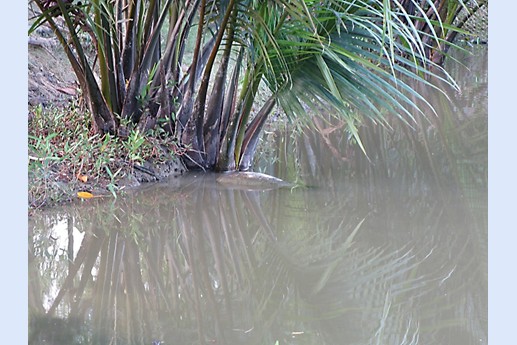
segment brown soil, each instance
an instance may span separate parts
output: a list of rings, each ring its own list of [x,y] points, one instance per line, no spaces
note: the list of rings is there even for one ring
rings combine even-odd
[[[52,105],[64,105],[78,95],[78,85],[75,75],[67,58],[57,39],[52,37],[52,31],[47,27],[43,26],[28,37],[28,105],[33,106],[41,105],[46,106]]]

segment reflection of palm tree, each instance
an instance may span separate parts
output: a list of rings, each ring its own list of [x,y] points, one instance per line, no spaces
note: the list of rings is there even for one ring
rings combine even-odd
[[[418,302],[423,298],[441,298],[434,290],[454,266],[446,262],[435,275],[427,275],[420,269],[431,257],[407,247],[394,249],[388,244],[376,246],[360,238],[365,226],[376,226],[377,218],[372,212],[361,225],[355,220],[354,197],[342,198],[314,219],[307,218],[307,207],[325,204],[326,194],[310,194],[308,190],[257,192],[220,189],[209,174],[192,182],[168,191],[165,186],[116,200],[113,207],[70,207],[76,225],[86,233],[72,266],[61,268],[68,274],[61,283],[51,314],[44,317],[77,318],[85,326],[78,331],[83,338],[105,343],[115,339],[130,343],[149,343],[153,340],[168,342],[197,343],[215,339],[219,342],[264,344],[290,338],[292,331],[302,330],[305,337],[321,344],[332,344],[350,334],[343,325],[358,326],[363,332],[355,332],[358,342],[377,339],[382,343],[399,344],[409,326],[409,338],[423,335],[419,325],[427,310]],[[382,226],[396,226],[396,220],[388,213],[382,215]],[[447,305],[455,308],[454,296],[448,296]],[[31,311],[38,310],[37,301],[32,300]],[[40,266],[38,276],[44,276],[46,271]],[[35,256],[34,265],[44,258]],[[281,213],[276,205],[286,205]]]

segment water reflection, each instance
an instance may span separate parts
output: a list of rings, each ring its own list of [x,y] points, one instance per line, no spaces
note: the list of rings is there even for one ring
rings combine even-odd
[[[300,179],[310,187],[264,191],[251,191],[225,188],[216,183],[214,174],[192,174],[130,193],[115,200],[88,199],[59,209],[41,212],[29,219],[29,344],[66,344],[204,344],[487,344],[486,111],[473,105],[468,93],[483,94],[486,64],[474,92],[465,81],[465,92],[450,105],[437,94],[434,103],[441,115],[417,131],[389,130],[378,126],[363,133],[367,147],[379,147],[366,159],[338,133],[339,123],[323,122],[314,124],[320,131],[308,131],[298,138],[273,132],[271,155],[281,159],[257,161],[257,166],[288,180]]]

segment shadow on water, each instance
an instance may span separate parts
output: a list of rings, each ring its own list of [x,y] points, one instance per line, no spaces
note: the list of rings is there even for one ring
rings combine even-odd
[[[459,78],[464,93],[445,103],[442,95],[430,93],[431,101],[440,114],[427,122],[420,119],[415,131],[406,130],[401,124],[391,123],[392,129],[375,126],[362,129],[370,162],[336,130],[341,125],[332,121],[315,123],[316,129],[295,137],[287,133],[273,132],[271,155],[279,159],[255,163],[267,172],[294,182],[297,177],[311,187],[262,191],[235,190],[217,184],[215,174],[189,174],[165,183],[151,185],[113,200],[89,199],[53,210],[43,211],[29,219],[29,344],[196,344],[487,344],[486,53],[481,52],[469,65],[474,72]],[[475,64],[484,61],[477,71]]]

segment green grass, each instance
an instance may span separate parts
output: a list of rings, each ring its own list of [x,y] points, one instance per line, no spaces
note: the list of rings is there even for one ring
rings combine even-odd
[[[129,181],[135,181],[131,177],[135,165],[140,165],[145,161],[163,162],[171,159],[174,154],[179,154],[176,143],[164,133],[142,133],[137,129],[129,128],[127,138],[107,134],[101,135],[92,133],[90,116],[88,112],[72,103],[66,108],[51,107],[44,109],[40,106],[30,109],[28,136],[28,166],[29,188],[28,203],[30,209],[51,206],[64,201],[69,201],[75,198],[78,191],[88,191],[97,194],[110,194],[115,197],[122,192],[125,184]]]

